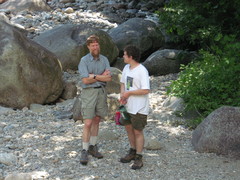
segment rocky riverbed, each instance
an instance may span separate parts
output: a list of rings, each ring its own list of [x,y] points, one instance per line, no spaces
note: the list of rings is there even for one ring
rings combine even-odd
[[[148,124],[145,130],[146,141],[144,153],[144,167],[140,170],[135,171],[130,169],[131,164],[123,164],[119,162],[119,158],[125,154],[129,147],[127,137],[123,127],[115,125],[112,119],[101,123],[99,138],[99,147],[104,156],[103,160],[90,157],[90,161],[88,165],[84,166],[79,163],[81,148],[81,137],[83,124],[79,121],[75,122],[71,118],[71,111],[74,101],[73,99],[61,102],[51,105],[32,105],[29,109],[15,110],[1,108],[0,117],[0,179],[4,179],[4,177],[17,174],[17,176],[11,178],[16,180],[20,177],[36,179],[61,180],[120,179],[124,180],[133,179],[141,179],[182,180],[235,180],[239,179],[240,167],[240,161],[219,156],[209,153],[198,153],[193,150],[191,143],[191,136],[192,132],[180,125],[176,127],[170,124],[183,120],[174,115],[170,110],[162,106],[163,102],[167,97],[165,93],[170,81],[177,78],[177,74],[172,74],[165,76],[151,77],[151,86],[152,90],[150,94],[151,102],[151,112],[148,119]],[[78,80],[78,73],[68,74],[73,80]],[[150,142],[154,142],[156,149],[152,148]]]
[[[166,88],[172,81],[177,78],[177,74],[170,74],[165,76],[151,77],[151,91],[150,95],[151,107],[151,111],[148,118],[148,124],[145,130],[146,141],[144,153],[144,167],[140,170],[135,171],[130,169],[130,164],[123,164],[119,162],[119,158],[125,154],[129,147],[127,137],[123,127],[115,125],[112,119],[101,123],[99,138],[99,149],[104,154],[104,159],[97,159],[90,157],[90,161],[87,166],[83,166],[79,163],[81,148],[81,137],[83,124],[79,121],[75,122],[71,118],[74,99],[70,99],[65,101],[50,105],[39,105],[35,104],[28,108],[24,108],[21,110],[16,110],[0,107],[0,180],[20,180],[21,178],[25,180],[31,179],[38,180],[87,180],[100,179],[106,180],[113,179],[126,180],[130,179],[173,180],[238,180],[240,172],[240,161],[220,156],[210,153],[198,153],[194,151],[191,142],[191,137],[192,131],[181,125],[182,119],[174,115],[172,111],[163,106],[163,103],[167,97],[166,92]],[[52,12],[31,12],[25,11],[14,15],[7,11],[5,13],[10,22],[28,31],[28,36],[31,38],[39,34],[60,24],[72,23],[75,24],[87,23],[95,27],[107,30],[117,26],[117,19],[113,20],[99,12],[84,9],[67,8],[73,5],[59,4]],[[79,76],[77,72],[69,73],[65,72],[64,75],[68,80],[79,81]],[[121,14],[126,15],[125,11]]]

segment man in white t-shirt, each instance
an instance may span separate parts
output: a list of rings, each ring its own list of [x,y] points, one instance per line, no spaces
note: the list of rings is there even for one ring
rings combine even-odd
[[[147,70],[140,62],[140,50],[135,46],[129,46],[125,47],[123,57],[126,64],[123,70],[121,80],[121,92],[120,103],[125,105],[127,111],[130,115],[130,120],[125,121],[124,124],[128,137],[130,145],[131,146],[128,154],[120,159],[120,162],[124,163],[128,163],[134,160],[134,163],[131,168],[135,170],[139,169],[143,166],[142,157],[142,153],[144,145],[144,135],[143,130],[147,123],[147,116],[149,112],[149,99],[148,95],[150,91],[149,74]]]

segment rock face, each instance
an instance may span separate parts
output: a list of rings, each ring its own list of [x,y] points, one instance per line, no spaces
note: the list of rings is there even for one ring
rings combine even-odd
[[[151,21],[142,19],[143,18],[133,18],[121,24],[117,27],[110,30],[109,33],[113,40],[116,44],[121,54],[122,52],[123,54],[123,50],[126,45],[135,45],[139,47],[140,47],[141,53],[143,57],[147,56],[153,52],[157,49],[161,47],[164,42],[164,39],[159,32],[156,31],[156,24]]]
[[[35,41],[43,46],[52,52],[57,55],[62,64],[63,70],[71,69],[76,71],[81,58],[89,52],[85,43],[88,36],[95,34],[99,36],[100,38],[101,54],[105,55],[109,60],[111,65],[116,58],[118,54],[118,48],[113,42],[110,36],[105,32],[101,30],[97,29],[84,25],[63,25],[50,30],[43,33],[39,36],[33,39]]]
[[[178,73],[180,70],[180,66],[181,64],[185,64],[185,65],[192,61],[194,57],[194,54],[192,53],[181,50],[167,49],[163,49],[165,50],[159,50],[150,55],[144,62],[143,64],[148,70],[150,75],[164,75],[172,73]]]
[[[240,107],[232,107],[224,106],[212,112],[193,132],[192,137],[192,143],[196,151],[201,152],[211,152],[223,155],[227,155],[237,157],[235,158],[240,158]]]
[[[22,108],[29,105],[33,103],[43,104],[52,102],[56,100],[61,93],[63,89],[62,76],[62,72],[60,64],[56,56],[39,45],[34,42],[30,40],[21,32],[17,28],[10,25],[3,21],[0,21],[0,92],[1,95],[0,100],[0,104],[4,106],[18,108]]]
[[[7,0],[6,2],[0,5],[0,9],[7,9],[15,13],[25,10],[32,11],[49,11],[51,10],[50,6],[47,5],[45,1],[41,0]]]
[[[121,70],[117,69],[119,68],[111,67],[110,69],[112,77],[112,81],[108,82],[107,81],[106,89],[108,94],[110,94],[114,93],[118,94],[120,93],[120,89],[121,85],[120,81],[122,73]]]

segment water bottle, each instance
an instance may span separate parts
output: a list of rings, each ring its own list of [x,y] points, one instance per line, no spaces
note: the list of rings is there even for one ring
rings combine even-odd
[[[123,119],[125,120],[129,120],[130,118],[130,116],[126,109],[124,105],[121,105],[119,108],[119,112],[120,112]]]

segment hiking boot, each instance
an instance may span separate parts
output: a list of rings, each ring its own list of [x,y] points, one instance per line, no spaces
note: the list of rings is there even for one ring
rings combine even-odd
[[[84,148],[81,153],[80,163],[83,165],[87,165],[88,161],[88,153]]]
[[[142,159],[142,155],[138,154],[136,154],[136,157],[134,163],[131,168],[135,170],[140,169],[143,165]]]
[[[94,157],[98,158],[99,159],[103,158],[103,156],[98,150],[97,145],[90,145],[88,151],[88,153]]]
[[[131,148],[130,149],[128,153],[125,157],[120,158],[120,162],[124,163],[128,163],[132,161],[130,160],[134,160],[136,155],[136,150]]]

